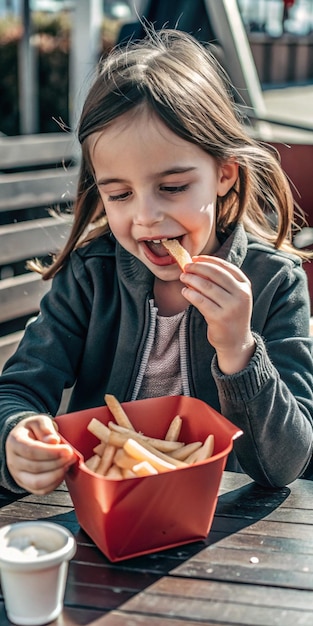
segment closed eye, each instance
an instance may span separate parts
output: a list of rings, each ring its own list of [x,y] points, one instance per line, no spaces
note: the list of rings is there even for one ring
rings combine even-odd
[[[131,193],[132,192],[127,191],[119,194],[113,195],[108,195],[108,201],[122,201],[128,198]]]
[[[185,185],[175,185],[177,186],[164,185],[160,187],[160,190],[163,191],[173,194],[174,194],[186,191],[187,190],[189,186],[188,184],[183,184]]]

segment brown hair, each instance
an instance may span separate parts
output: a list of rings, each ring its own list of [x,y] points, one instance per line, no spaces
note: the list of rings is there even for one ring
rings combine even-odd
[[[143,40],[115,48],[100,64],[98,74],[87,96],[82,112],[78,128],[78,136],[82,149],[82,154],[73,225],[67,244],[51,266],[43,271],[44,278],[51,278],[64,263],[73,249],[92,238],[100,236],[109,229],[107,224],[98,225],[97,217],[105,212],[94,179],[88,139],[92,133],[102,131],[119,116],[137,107],[146,106],[164,122],[168,128],[184,139],[197,145],[221,163],[231,158],[239,164],[238,180],[226,196],[217,198],[217,231],[226,232],[232,224],[241,221],[247,231],[279,248],[305,257],[307,253],[296,250],[291,242],[294,219],[294,201],[288,181],[282,169],[276,152],[268,146],[254,140],[247,130],[233,96],[232,88],[224,72],[208,48],[194,39],[191,35],[177,30],[166,29],[156,32],[151,28]]]

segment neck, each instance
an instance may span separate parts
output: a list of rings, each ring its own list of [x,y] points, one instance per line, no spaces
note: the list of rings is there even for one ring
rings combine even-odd
[[[181,291],[183,287],[182,283],[179,281],[164,282],[155,277],[154,288],[154,295],[155,305],[157,306],[159,314],[163,316],[171,316],[185,310],[189,305],[186,299],[182,296]]]

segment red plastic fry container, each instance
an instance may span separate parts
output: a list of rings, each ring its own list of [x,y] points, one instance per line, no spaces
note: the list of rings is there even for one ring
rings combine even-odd
[[[124,403],[123,407],[136,429],[151,437],[164,438],[171,421],[176,415],[180,415],[183,423],[180,438],[183,442],[203,441],[212,432],[215,442],[213,456],[206,461],[153,476],[116,480],[100,476],[88,470],[83,461],[91,456],[98,441],[86,428],[90,420],[95,418],[106,424],[112,419],[112,414],[105,406],[68,414],[56,418],[61,436],[75,448],[79,460],[67,474],[66,481],[74,506],[79,524],[106,556],[113,562],[206,538],[210,530],[216,506],[219,486],[228,455],[232,449],[234,439],[242,434],[241,430],[201,400],[183,396],[170,396]]]

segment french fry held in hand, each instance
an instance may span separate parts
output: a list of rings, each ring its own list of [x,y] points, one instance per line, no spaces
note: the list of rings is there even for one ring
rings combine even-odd
[[[172,239],[163,241],[163,245],[170,254],[175,260],[182,270],[184,270],[185,265],[192,262],[192,258],[188,252],[180,243],[177,239]]]
[[[118,480],[157,474],[205,460],[214,454],[214,436],[209,434],[204,443],[199,441],[186,444],[178,440],[183,422],[180,416],[175,416],[170,424],[164,439],[153,438],[136,431],[121,405],[114,396],[106,395],[105,399],[109,408],[117,423],[110,421],[107,426],[95,418],[91,419],[87,427],[89,431],[99,439],[99,443],[94,447],[92,456],[84,462],[86,467],[97,474],[109,478]]]

